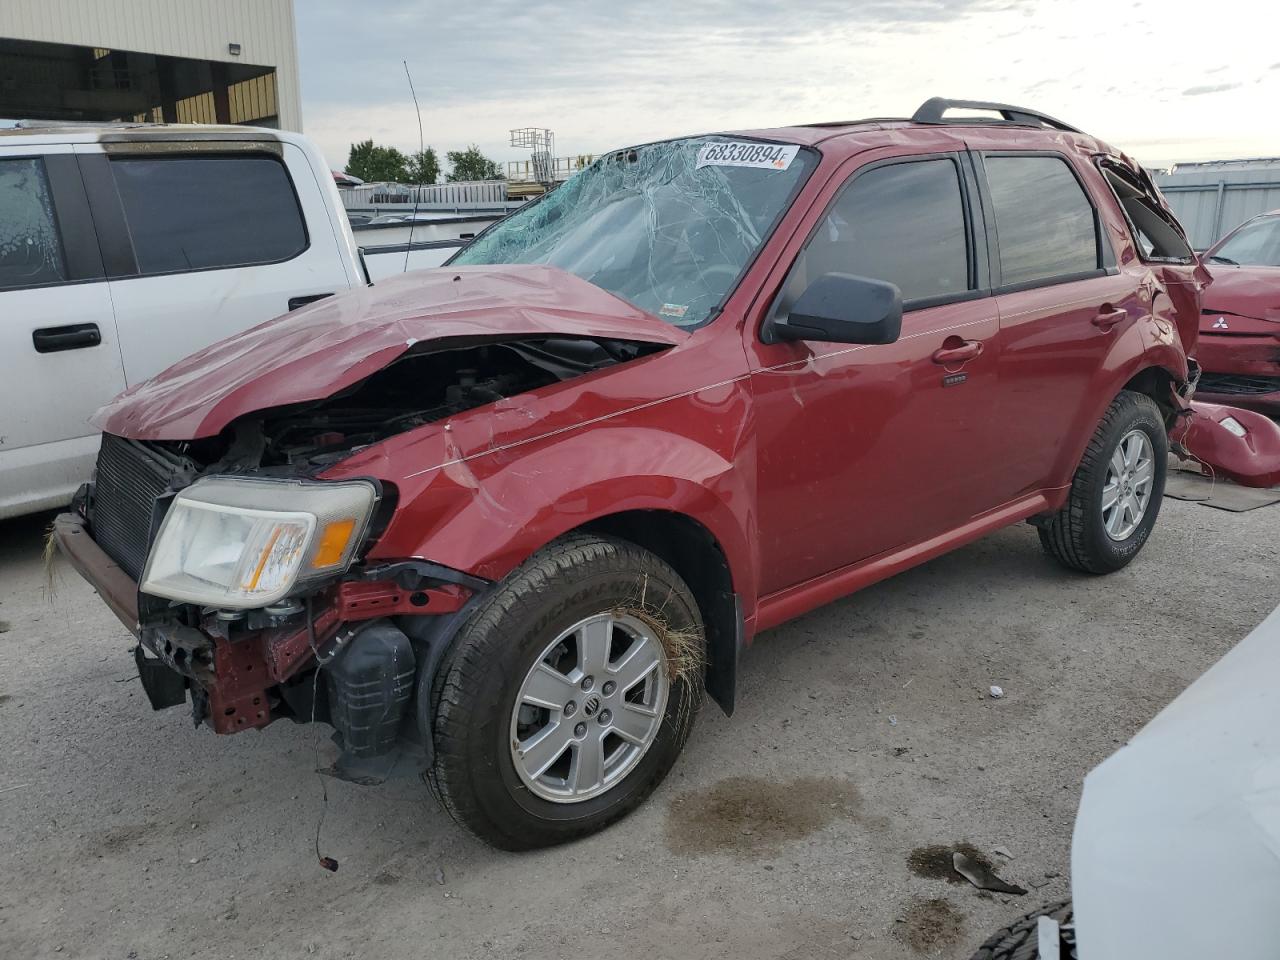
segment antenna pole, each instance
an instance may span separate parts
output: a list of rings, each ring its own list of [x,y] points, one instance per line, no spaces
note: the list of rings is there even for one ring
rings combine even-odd
[[[424,158],[425,149],[421,113],[410,71],[407,64],[407,60],[402,60],[416,112],[419,136],[419,148],[418,160],[421,165]],[[415,196],[408,241],[405,254],[404,272],[407,272],[412,248],[413,233],[419,208],[420,196],[422,187],[421,166],[420,167],[418,182],[415,187]]]

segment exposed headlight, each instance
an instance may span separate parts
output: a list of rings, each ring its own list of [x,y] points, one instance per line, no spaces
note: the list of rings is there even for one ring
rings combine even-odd
[[[1219,422],[1222,426],[1235,436],[1241,438],[1246,437],[1247,431],[1243,425],[1233,417],[1227,416]]]
[[[252,608],[274,603],[308,580],[326,577],[346,570],[362,540],[376,500],[376,489],[368,482],[312,483],[227,477],[201,479],[177,495],[151,548],[140,589],[147,594],[204,605],[228,608]]]

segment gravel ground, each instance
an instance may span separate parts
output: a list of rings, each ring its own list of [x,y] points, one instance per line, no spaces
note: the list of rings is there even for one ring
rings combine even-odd
[[[992,931],[1043,903],[1068,897],[1069,837],[1083,776],[1262,619],[1280,599],[1280,505],[1237,515],[1167,499],[1154,538],[1134,565],[1102,580],[1065,573],[1043,557],[1030,526],[1010,529],[763,635],[745,658],[736,717],[707,708],[671,778],[637,814],[599,836],[562,848],[519,856],[493,851],[460,832],[413,776],[373,789],[331,782],[320,847],[342,864],[334,875],[318,867],[312,844],[322,805],[316,762],[332,755],[324,729],[282,724],[226,739],[193,728],[184,709],[152,713],[134,676],[127,634],[75,573],[61,566],[50,600],[40,559],[44,516],[0,525],[0,956],[17,958],[452,957],[835,958],[966,957]],[[991,856],[1003,878],[1029,888],[1027,896],[991,895],[931,874],[931,847],[960,843],[1013,856]]]

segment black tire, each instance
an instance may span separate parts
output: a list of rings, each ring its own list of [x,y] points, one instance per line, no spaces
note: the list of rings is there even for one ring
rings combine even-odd
[[[972,956],[970,960],[1038,960],[1038,917],[1049,916],[1058,922],[1060,929],[1060,955],[1063,960],[1073,960],[1076,956],[1074,930],[1072,926],[1073,915],[1071,901],[1065,901],[1042,908],[1027,915],[997,933],[984,942]]]
[[[1121,569],[1135,557],[1147,540],[1159,514],[1166,477],[1168,449],[1167,433],[1160,410],[1150,396],[1123,390],[1108,408],[1097,428],[1075,473],[1066,504],[1057,512],[1038,521],[1040,541],[1046,552],[1068,568],[1094,574],[1108,573]],[[1105,530],[1101,505],[1109,461],[1123,438],[1136,429],[1142,430],[1151,442],[1154,459],[1154,474],[1150,499],[1141,522],[1124,540],[1113,540]]]
[[[699,666],[705,650],[705,633],[697,604],[685,582],[662,559],[624,540],[588,535],[570,535],[537,552],[500,584],[459,634],[438,675],[435,694],[424,708],[432,711],[435,758],[425,777],[433,792],[454,819],[489,844],[508,850],[527,850],[565,842],[596,832],[620,819],[642,803],[669,772],[684,745],[702,700],[703,670],[687,669],[669,685],[666,709],[656,737],[635,766],[619,783],[598,796],[575,803],[556,803],[534,795],[519,778],[510,750],[510,722],[522,681],[549,642],[581,619],[629,604],[642,609],[673,634],[695,638],[696,655],[685,660]]]

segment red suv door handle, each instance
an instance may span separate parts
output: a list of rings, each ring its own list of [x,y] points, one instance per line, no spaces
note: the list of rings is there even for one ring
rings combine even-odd
[[[1128,314],[1125,310],[1112,308],[1108,305],[1104,305],[1097,315],[1093,318],[1092,324],[1105,331],[1109,330],[1114,326],[1127,318]]]
[[[945,346],[935,351],[932,355],[933,362],[943,365],[948,365],[964,362],[978,357],[983,351],[983,342],[974,340],[963,340],[956,346]],[[960,338],[948,338],[949,343]]]

